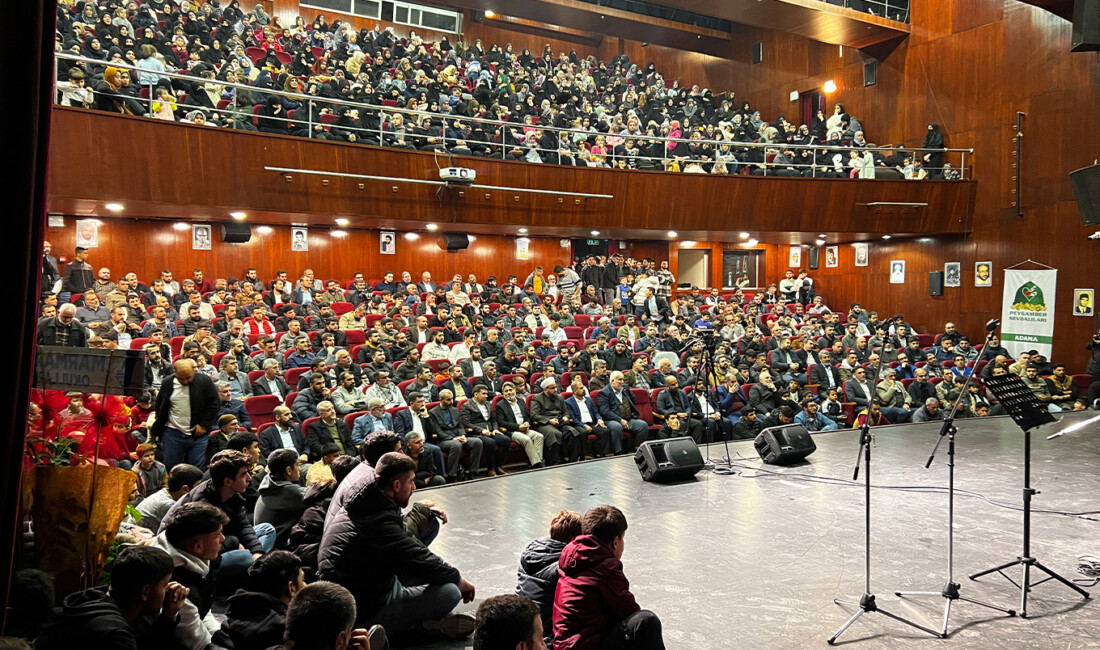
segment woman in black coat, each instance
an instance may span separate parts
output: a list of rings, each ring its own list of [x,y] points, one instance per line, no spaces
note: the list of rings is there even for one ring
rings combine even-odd
[[[924,167],[931,178],[937,178],[942,175],[943,155],[943,151],[923,151]],[[943,136],[937,123],[930,123],[928,126],[928,131],[922,146],[923,149],[938,149],[942,150],[944,147],[944,141]]]

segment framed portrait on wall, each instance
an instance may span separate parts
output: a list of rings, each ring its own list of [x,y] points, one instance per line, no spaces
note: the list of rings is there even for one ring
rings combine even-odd
[[[855,256],[854,266],[858,267],[864,267],[868,266],[868,244],[864,243],[854,244]]]
[[[211,230],[211,226],[207,225],[199,225],[197,224],[192,226],[192,250],[211,250],[212,245]]]
[[[826,268],[836,268],[839,266],[838,253],[839,246],[826,246],[825,265]]]
[[[1094,305],[1094,289],[1090,288],[1079,288],[1074,290],[1074,301],[1073,316],[1094,316],[1095,312]]]
[[[947,287],[961,287],[961,262],[951,262],[949,263],[945,263],[944,274],[945,279],[944,284]]]
[[[304,252],[308,251],[308,229],[304,227],[293,227],[291,230],[291,250],[297,252]]]
[[[98,229],[99,223],[96,219],[76,220],[76,246],[84,248],[98,248]]]
[[[890,265],[890,277],[889,282],[892,284],[904,284],[905,280],[905,266],[906,264],[904,260],[891,260]]]
[[[518,260],[525,260],[529,259],[529,248],[530,240],[524,236],[516,239],[516,245],[515,258]]]
[[[793,268],[797,268],[801,266],[801,258],[802,250],[801,246],[791,246],[789,252],[789,267]]]
[[[396,253],[396,243],[395,233],[391,231],[382,231],[380,234],[380,254],[392,255]]]
[[[975,262],[975,287],[992,287],[992,269],[993,265],[992,261]]]

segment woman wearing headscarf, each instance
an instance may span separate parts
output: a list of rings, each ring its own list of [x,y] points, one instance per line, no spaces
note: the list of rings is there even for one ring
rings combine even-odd
[[[133,114],[127,106],[126,98],[121,92],[122,87],[120,69],[113,67],[108,67],[104,73],[102,80],[96,83],[94,87],[95,97],[95,109],[104,111],[125,114]]]
[[[922,146],[923,149],[934,149],[942,151],[926,151],[922,152],[924,163],[923,167],[931,178],[938,178],[942,175],[944,141],[943,136],[937,123],[930,123],[927,128],[928,130]]]
[[[102,61],[108,60],[108,51],[104,49],[100,40],[95,36],[89,36],[84,41],[81,53],[85,57]]]
[[[265,12],[263,5],[258,2],[254,7],[252,14],[256,22],[260,25],[268,25],[271,20],[271,16]]]

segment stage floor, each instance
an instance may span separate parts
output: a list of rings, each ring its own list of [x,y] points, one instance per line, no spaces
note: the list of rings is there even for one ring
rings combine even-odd
[[[673,485],[643,483],[631,457],[621,457],[417,492],[413,499],[433,499],[451,517],[432,549],[457,567],[477,587],[477,601],[459,609],[472,612],[485,597],[514,591],[518,555],[531,538],[546,534],[550,517],[563,508],[583,512],[594,504],[618,505],[629,519],[624,567],[640,605],[660,615],[668,649],[821,647],[857,608],[833,604],[834,597],[857,602],[864,589],[863,487],[804,479],[811,477],[850,480],[858,448],[857,433],[849,430],[814,436],[818,448],[805,465],[786,468],[768,467],[765,475],[749,440],[728,445],[740,475],[699,474],[694,481]],[[1053,580],[1035,588],[1029,596],[1028,619],[1012,618],[965,602],[954,603],[949,638],[941,641],[875,613],[862,616],[836,643],[861,648],[1095,648],[1100,646],[1100,608]],[[939,629],[945,599],[936,596],[901,601],[894,590],[940,591],[946,579],[947,494],[875,488],[872,492],[872,589],[884,609]],[[997,506],[962,492],[956,496],[955,578],[963,595],[1018,610],[1021,593],[997,573],[971,582],[966,575],[1015,559],[1022,550],[1022,512]],[[1045,436],[1090,414],[1074,414],[1033,433],[1032,483],[1042,493],[1033,500],[1033,509],[1068,512],[1100,511],[1100,425],[1049,442]],[[1021,507],[1023,435],[1007,417],[958,422],[956,488],[1014,507]],[[873,454],[873,485],[946,487],[948,458],[943,444],[930,471],[923,468],[940,429],[932,423],[879,428]],[[1032,555],[1070,580],[1077,578],[1076,559],[1081,555],[1100,556],[1100,513],[1084,519],[1034,511]],[[712,459],[724,456],[721,443],[709,447]],[[472,647],[469,642],[432,645],[436,648]],[[1019,582],[1018,567],[1008,574]]]

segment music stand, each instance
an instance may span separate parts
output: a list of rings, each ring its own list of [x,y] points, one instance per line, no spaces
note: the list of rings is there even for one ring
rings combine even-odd
[[[992,377],[985,384],[1024,433],[1023,542],[1023,553],[1014,560],[968,576],[973,580],[992,573],[998,573],[1021,590],[1021,604],[1017,614],[1022,618],[1027,618],[1027,596],[1032,587],[1054,579],[1075,591],[1086,599],[1090,598],[1090,594],[1074,583],[1048,568],[1031,555],[1030,549],[1031,533],[1031,499],[1040,492],[1031,488],[1030,481],[1031,446],[1031,429],[1056,421],[1045,406],[1023,382],[1021,376],[1010,374]],[[1017,583],[1004,573],[1004,569],[1017,565],[1022,566],[1022,581]],[[1030,582],[1031,566],[1045,573],[1049,576],[1035,583]]]

